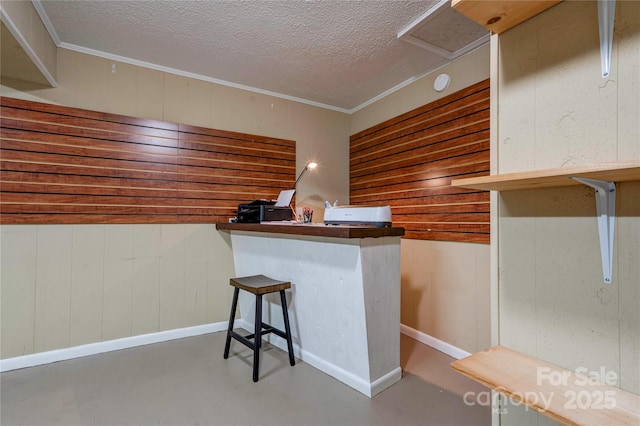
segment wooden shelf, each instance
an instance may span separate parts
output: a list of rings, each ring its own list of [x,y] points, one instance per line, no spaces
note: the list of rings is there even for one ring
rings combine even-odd
[[[569,177],[579,177],[617,182],[640,180],[640,162],[631,162],[606,163],[594,165],[579,166],[524,172],[495,175],[474,178],[456,179],[452,181],[451,186],[475,189],[501,191],[531,189],[576,185],[581,184]]]
[[[560,423],[571,425],[623,425],[640,424],[640,396],[580,375],[573,372],[502,346],[496,346],[452,363],[451,367],[460,373],[490,388],[519,402]],[[604,381],[608,380],[605,373]]]
[[[452,7],[456,10],[494,33],[500,34],[561,2],[561,0],[525,1],[519,0],[487,0],[483,1],[475,0],[453,0]]]

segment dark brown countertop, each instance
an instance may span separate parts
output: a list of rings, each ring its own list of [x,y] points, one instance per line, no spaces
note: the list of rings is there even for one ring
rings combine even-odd
[[[318,223],[305,224],[299,223],[286,223],[270,222],[261,224],[255,223],[217,223],[215,229],[225,231],[243,231],[312,236],[340,238],[371,238],[395,236],[403,236],[405,232],[404,228],[400,227],[380,227],[357,225],[326,225]]]

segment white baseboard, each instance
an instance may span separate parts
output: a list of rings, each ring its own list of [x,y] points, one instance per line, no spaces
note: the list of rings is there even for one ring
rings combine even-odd
[[[402,367],[398,367],[379,378],[373,381],[370,385],[370,398],[376,395],[402,379]]]
[[[405,325],[401,323],[401,333],[450,356],[456,359],[460,359],[471,355],[471,353],[465,351],[455,346],[419,331]]]
[[[118,350],[167,341],[226,330],[229,322],[225,322],[214,323],[158,332],[149,334],[135,336],[100,342],[21,356],[0,360],[0,372],[8,371],[61,361]]]
[[[398,367],[372,382],[357,376],[350,372],[307,351],[300,349],[299,345],[293,342],[294,355],[302,361],[327,374],[369,397],[374,396],[398,381],[402,379],[402,369]],[[275,346],[286,352],[288,351],[286,340],[276,335],[270,334],[264,338]],[[241,319],[235,321],[234,327],[246,330],[253,330],[253,325]]]
[[[0,372],[4,372],[24,368],[129,348],[226,330],[228,322],[220,322],[118,339],[26,355],[0,360]],[[361,379],[348,372],[313,355],[301,349],[294,343],[294,353],[299,359],[332,376],[368,396],[372,396],[401,379],[401,370],[391,372],[371,383]],[[470,355],[470,353],[422,332],[401,324],[401,333],[450,356],[457,359],[463,358]],[[275,335],[272,343],[286,351],[286,343]],[[238,318],[235,326],[252,330],[252,325]]]

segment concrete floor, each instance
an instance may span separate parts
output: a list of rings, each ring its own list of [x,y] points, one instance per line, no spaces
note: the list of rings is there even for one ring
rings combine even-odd
[[[404,371],[403,379],[371,399],[299,360],[294,367],[289,366],[286,352],[264,343],[259,382],[253,383],[251,377],[251,351],[237,342],[233,343],[229,359],[225,361],[222,356],[225,333],[221,332],[118,351],[4,373],[0,375],[1,396],[0,421],[3,425],[296,425],[489,425],[491,421],[490,407],[465,404],[463,396],[466,392],[485,392],[485,388],[451,370],[449,364],[453,359],[403,335],[401,339],[401,365]]]

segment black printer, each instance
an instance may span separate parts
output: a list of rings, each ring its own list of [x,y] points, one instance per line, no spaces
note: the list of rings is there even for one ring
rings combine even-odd
[[[259,223],[265,221],[289,221],[293,218],[291,209],[289,206],[283,207],[275,207],[276,202],[271,200],[256,200],[250,203],[238,205],[237,218],[237,223]]]

